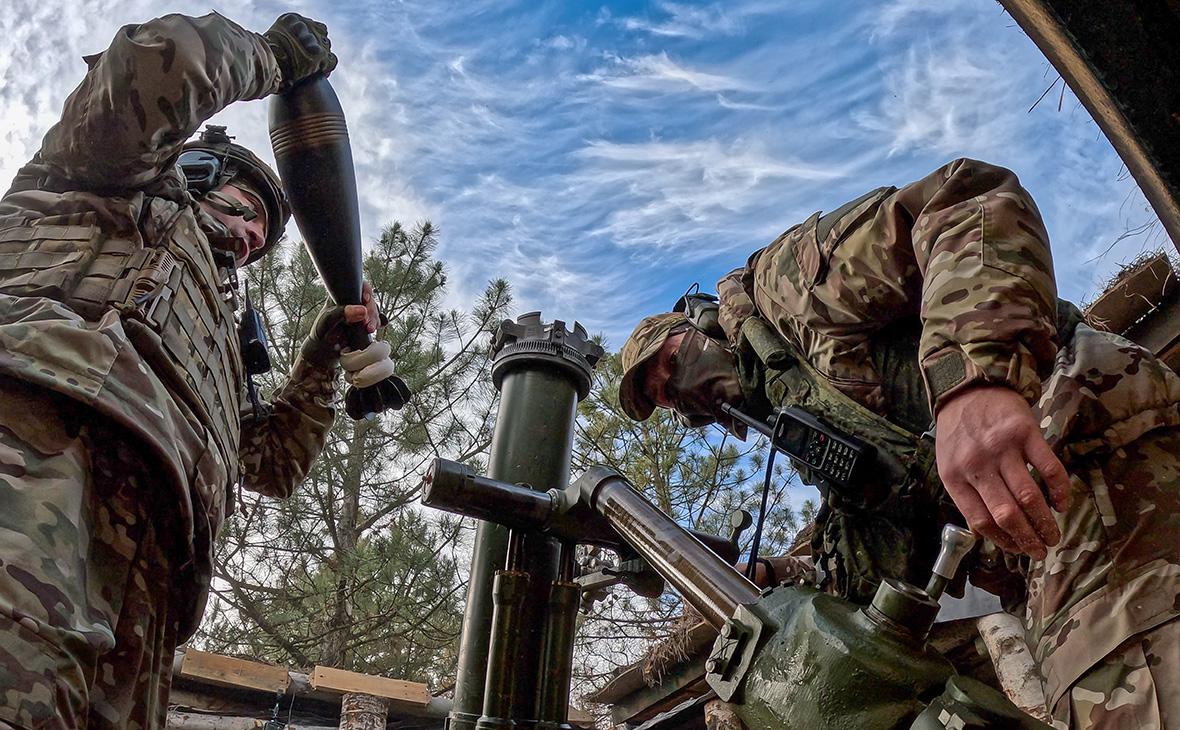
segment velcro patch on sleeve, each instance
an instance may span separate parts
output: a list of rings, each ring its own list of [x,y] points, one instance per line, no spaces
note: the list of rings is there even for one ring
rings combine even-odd
[[[967,378],[966,368],[963,356],[955,351],[927,363],[923,366],[932,402],[936,402],[944,394],[963,383]]]

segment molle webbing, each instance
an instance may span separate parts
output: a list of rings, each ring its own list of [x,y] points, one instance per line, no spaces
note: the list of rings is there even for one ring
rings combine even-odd
[[[739,370],[744,390],[756,386],[769,406],[794,405],[840,429],[863,438],[876,448],[876,465],[866,480],[853,491],[838,491],[795,463],[800,479],[819,487],[826,503],[819,513],[813,546],[837,593],[856,601],[868,602],[882,577],[894,577],[913,582],[925,579],[938,549],[938,529],[925,529],[949,519],[952,509],[939,480],[934,459],[933,441],[905,430],[847,397],[819,374],[763,320],[753,316],[743,323],[738,351]]]
[[[158,224],[150,237],[160,245],[145,248],[140,234],[120,235],[106,232],[90,218],[79,218],[76,225],[13,226],[0,231],[0,292],[20,296],[37,296],[61,301],[87,320],[94,321],[113,308],[121,313],[126,332],[142,358],[177,397],[189,407],[197,419],[212,432],[233,484],[236,480],[240,396],[244,382],[233,310],[220,293],[222,277],[189,210],[156,200],[151,204]]]
[[[754,353],[760,366],[764,393],[772,406],[795,405],[831,423],[837,427],[866,439],[878,449],[879,474],[893,483],[889,487],[874,491],[910,491],[916,486],[915,481],[926,482],[931,479],[937,484],[932,441],[892,423],[883,416],[868,409],[841,392],[810,365],[760,317],[750,317],[744,322],[741,330],[742,340]]]

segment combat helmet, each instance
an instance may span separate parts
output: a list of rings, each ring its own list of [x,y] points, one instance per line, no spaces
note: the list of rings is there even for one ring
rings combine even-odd
[[[268,165],[248,149],[233,142],[233,138],[226,133],[226,126],[208,125],[197,139],[186,143],[177,162],[185,176],[189,191],[196,199],[201,199],[228,182],[240,183],[260,198],[267,211],[267,228],[265,245],[251,253],[245,263],[249,264],[258,259],[274,246],[282,235],[291,216],[291,209],[278,176]]]

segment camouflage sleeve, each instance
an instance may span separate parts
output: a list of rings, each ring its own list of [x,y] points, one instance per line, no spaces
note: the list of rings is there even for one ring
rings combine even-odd
[[[1010,170],[963,158],[946,165],[925,178],[899,190],[881,206],[887,231],[898,231],[908,224],[911,245],[894,247],[902,261],[912,260],[921,274],[920,313],[923,324],[919,354],[932,410],[944,399],[973,384],[983,382],[1008,385],[1034,404],[1041,393],[1041,379],[1050,373],[1056,354],[1056,288],[1048,236],[1033,199]]]
[[[1034,202],[1011,171],[980,162],[960,158],[905,188],[876,190],[826,216],[816,214],[769,245],[752,262],[754,300],[759,312],[802,351],[811,363],[845,393],[878,412],[884,408],[881,383],[871,358],[873,338],[888,324],[909,317],[921,317],[920,362],[931,406],[974,383],[989,382],[1010,386],[1032,402],[1039,397],[1041,376],[1048,374],[1056,354],[1056,290],[1047,235]]]
[[[316,366],[298,359],[285,383],[272,397],[270,415],[261,421],[244,423],[239,452],[239,458],[246,488],[268,496],[286,499],[302,481],[321,450],[335,414],[332,404],[337,369]]]
[[[40,155],[56,175],[99,189],[140,186],[151,181],[173,165],[182,145],[204,121],[234,101],[264,97],[277,89],[281,77],[272,52],[262,36],[245,30],[215,12],[198,18],[172,14],[141,24],[122,27],[106,52],[86,58],[89,69],[82,83],[67,98],[61,120],[47,132]]]
[[[718,320],[731,345],[737,345],[742,325],[755,311],[752,287],[752,265],[733,270],[717,282],[717,292],[719,300]],[[755,260],[758,254],[756,252],[750,260]]]

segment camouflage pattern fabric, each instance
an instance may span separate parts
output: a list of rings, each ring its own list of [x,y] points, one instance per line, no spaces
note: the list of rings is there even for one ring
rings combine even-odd
[[[281,73],[263,36],[246,30],[214,12],[201,17],[167,15],[142,24],[124,26],[106,51],[85,58],[89,70],[81,84],[67,97],[61,120],[47,132],[39,155],[57,176],[71,182],[77,189],[108,192],[149,185],[173,167],[184,143],[195,133],[203,122],[234,101],[262,98],[278,89]]]
[[[1180,664],[1180,625],[1174,620],[1157,628],[1134,637],[1117,648],[1075,682],[1054,708],[1052,720],[1055,728],[1086,728],[1154,730],[1177,727],[1180,722],[1180,686],[1172,669]]]
[[[336,370],[298,362],[263,419],[237,423],[243,400],[239,374],[182,369],[168,355],[179,347],[197,363],[210,348],[201,346],[203,332],[224,333],[234,314],[223,296],[208,238],[225,232],[188,197],[175,162],[183,143],[207,118],[234,101],[265,96],[278,87],[278,70],[266,41],[214,13],[199,19],[173,15],[122,29],[106,52],[88,58],[89,73],[66,102],[62,120],[47,133],[43,146],[0,201],[0,375],[22,383],[27,397],[59,395],[78,405],[74,424],[107,421],[126,435],[127,464],[151,465],[151,487],[138,490],[143,514],[171,520],[168,532],[178,538],[159,550],[161,569],[179,588],[165,616],[179,628],[127,627],[131,634],[82,632],[82,641],[105,657],[102,676],[133,691],[128,678],[143,671],[143,681],[166,695],[171,665],[166,658],[143,661],[135,642],[146,628],[157,633],[149,658],[191,635],[199,621],[211,574],[212,546],[227,509],[227,493],[240,477],[247,488],[275,496],[288,496],[316,458],[335,415],[331,405]],[[135,301],[89,307],[83,288],[97,281],[117,282],[131,263],[164,250],[176,260],[185,309],[162,324]],[[59,548],[86,554],[88,539],[80,526],[85,514],[64,509],[35,511],[19,528],[28,537],[52,531]],[[102,620],[117,585],[100,586],[110,575],[102,568],[89,591],[69,597],[78,615]],[[30,580],[70,591],[52,563],[27,563]],[[237,338],[218,335],[218,345],[227,363],[240,370]],[[42,453],[12,444],[10,459],[34,463]],[[218,412],[202,412],[197,392],[217,394]],[[81,495],[85,481],[63,466],[61,479]],[[0,616],[21,623],[24,609],[0,602]],[[57,669],[43,671],[42,693],[55,693]],[[9,389],[0,401],[0,412],[13,412],[13,391]],[[60,642],[78,657],[84,649],[75,638]],[[90,692],[91,713],[100,712],[102,695]],[[17,554],[6,546],[0,556],[6,563]],[[22,478],[4,471],[15,490]],[[104,501],[99,511],[116,509]]]
[[[980,381],[1009,385],[1034,403],[1055,356],[1056,290],[1047,235],[1034,202],[1011,171],[966,159],[955,161],[902,189],[882,188],[834,220],[817,213],[751,256],[746,268],[730,273],[717,287],[723,303],[718,319],[733,343],[744,319],[757,311],[823,375],[852,398],[880,413],[884,411],[881,377],[874,366],[871,343],[876,331],[909,315],[922,317],[919,355],[928,387],[932,379],[938,384],[931,401]]]
[[[1123,723],[1126,705],[1180,719],[1180,610],[1180,399],[1180,378],[1146,351],[1122,338],[1081,325],[1057,358],[1057,364],[1037,407],[1046,435],[1071,475],[1073,494],[1069,512],[1055,515],[1063,537],[1043,561],[1032,561],[1027,574],[1028,594],[1024,617],[1029,644],[1044,676],[1046,699],[1055,717],[1073,717],[1071,727],[1164,727]],[[1121,644],[1153,635],[1171,640],[1172,651],[1154,652],[1150,675],[1166,686],[1150,692],[1141,684],[1115,683],[1102,688],[1101,679],[1116,677],[1109,666],[1120,663]],[[1092,702],[1095,692],[1105,692],[1105,700],[1082,713],[1068,708],[1084,696]]]
[[[155,485],[151,468],[132,439],[69,398],[26,387],[18,381],[0,377],[0,506],[0,693],[0,724],[50,729],[162,727],[167,711],[168,681],[183,608],[175,605],[178,593],[167,588],[185,580],[171,559],[177,534],[169,489]]]
[[[1050,709],[1070,727],[1121,727],[1116,710],[1126,705],[1152,705],[1163,716],[1177,717],[1175,693],[1118,683],[1119,647],[1159,631],[1180,632],[1180,417],[1180,378],[1141,347],[1080,324],[1063,344],[1058,341],[1055,285],[1047,236],[1033,201],[1011,172],[972,160],[956,160],[910,186],[877,190],[829,216],[817,213],[750,257],[747,266],[730,273],[718,284],[720,324],[736,346],[745,320],[756,315],[764,319],[831,384],[857,402],[883,416],[893,407],[874,352],[875,334],[908,318],[920,318],[918,357],[921,377],[933,413],[941,400],[976,382],[1003,384],[1023,394],[1041,416],[1042,431],[1071,474],[1075,492],[1070,512],[1056,516],[1064,538],[1045,560],[1027,565],[1024,626],[1043,675]],[[1152,652],[1152,677],[1180,687],[1180,654]],[[1070,713],[1082,696],[1089,704]]]

